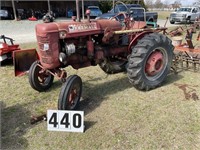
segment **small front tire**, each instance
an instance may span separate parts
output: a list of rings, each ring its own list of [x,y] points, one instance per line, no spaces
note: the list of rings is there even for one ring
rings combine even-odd
[[[38,66],[39,62],[37,61],[35,61],[31,66],[29,70],[29,82],[32,88],[40,92],[42,92],[48,90],[51,86],[53,82],[54,78],[54,76],[45,70],[44,70],[40,67]]]
[[[66,81],[63,85],[61,89],[61,91],[59,95],[58,104],[58,110],[72,110],[76,109],[80,100],[82,92],[82,81],[80,77],[76,75],[71,75],[73,76],[69,76]]]

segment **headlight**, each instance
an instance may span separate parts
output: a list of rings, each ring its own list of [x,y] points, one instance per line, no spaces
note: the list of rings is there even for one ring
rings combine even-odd
[[[64,31],[61,31],[60,33],[59,31],[59,35],[60,39],[65,39],[67,35],[68,34]]]
[[[66,65],[67,63],[67,57],[65,53],[61,52],[59,55],[59,58],[60,62],[61,62]]]

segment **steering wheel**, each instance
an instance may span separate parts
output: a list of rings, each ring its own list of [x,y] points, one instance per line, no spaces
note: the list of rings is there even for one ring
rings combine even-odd
[[[127,16],[125,12],[121,12],[116,15],[110,18],[110,20],[114,20],[120,22],[122,26],[125,26],[126,24],[126,20]],[[120,16],[123,16],[123,19],[120,19]]]
[[[121,2],[122,1],[117,1],[116,3],[115,1],[114,8],[114,14],[115,12],[115,8],[118,3],[123,5],[126,9],[128,14],[129,14],[129,10],[125,3]]]

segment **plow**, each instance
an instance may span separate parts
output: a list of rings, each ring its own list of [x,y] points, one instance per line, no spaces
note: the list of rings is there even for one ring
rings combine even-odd
[[[184,69],[191,70],[195,71],[195,72],[200,70],[200,45],[196,44],[196,46],[193,42],[194,40],[193,33],[195,33],[198,31],[195,29],[199,29],[200,23],[200,21],[198,20],[188,29],[187,27],[185,30],[186,34],[185,36],[185,40],[186,42],[182,44],[182,37],[179,37],[179,39],[175,39],[174,47],[175,45],[174,53],[175,57],[174,58],[174,66],[176,70],[179,69]],[[184,31],[183,27],[179,27],[174,30],[170,32],[171,37],[178,36],[182,35],[182,31],[183,33]],[[200,30],[196,38],[196,42],[197,44],[200,40]]]

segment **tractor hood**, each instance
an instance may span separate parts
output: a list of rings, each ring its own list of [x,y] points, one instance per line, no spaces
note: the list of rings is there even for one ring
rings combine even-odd
[[[77,22],[73,21],[69,22],[58,22],[60,23],[55,22],[51,23],[47,23],[37,24],[36,27],[36,32],[37,36],[44,37],[48,34],[51,33],[58,33],[56,34],[58,37],[59,33],[59,32],[63,32],[66,34],[65,37],[66,38],[76,37],[92,35],[104,33],[104,31],[107,27],[108,28],[114,31],[121,30],[122,28],[122,26],[120,22],[114,20],[100,19],[102,20],[97,20],[90,22],[87,21],[83,22]]]

